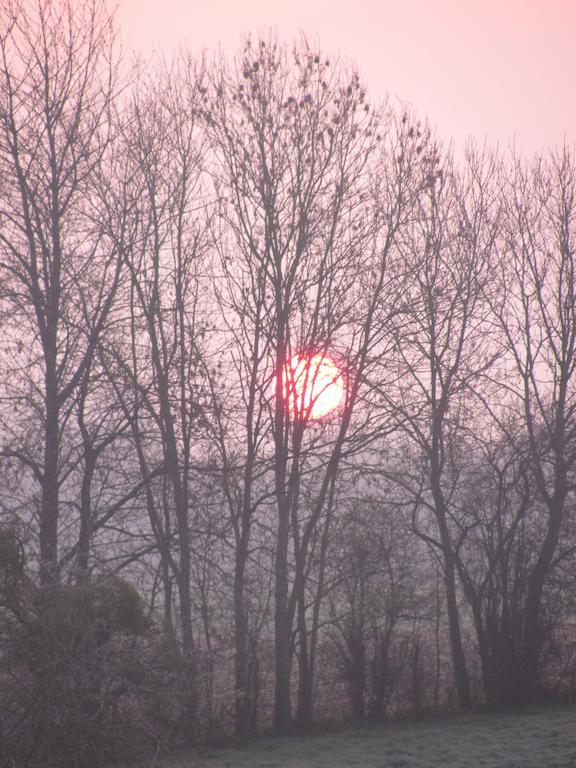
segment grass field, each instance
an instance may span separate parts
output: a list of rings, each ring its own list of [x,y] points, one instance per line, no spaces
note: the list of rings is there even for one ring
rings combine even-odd
[[[356,727],[304,737],[264,737],[241,747],[212,748],[155,763],[160,768],[346,768],[351,766],[369,768],[576,768],[576,706],[529,709],[515,713],[466,715],[445,719],[393,722],[382,725]]]

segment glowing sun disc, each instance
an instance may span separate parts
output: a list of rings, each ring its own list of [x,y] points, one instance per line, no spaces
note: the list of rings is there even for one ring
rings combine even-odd
[[[284,382],[284,394],[290,415],[296,418],[304,418],[310,420],[315,420],[327,415],[337,408],[342,400],[344,393],[344,383],[341,371],[331,359],[321,354],[312,355],[296,355],[285,365]]]

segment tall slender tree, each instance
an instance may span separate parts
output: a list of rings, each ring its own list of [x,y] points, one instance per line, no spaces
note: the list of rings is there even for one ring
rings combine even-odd
[[[65,0],[41,0],[37,3],[6,2],[0,12],[0,140],[1,166],[0,297],[11,319],[7,332],[9,350],[6,359],[16,391],[14,396],[38,426],[39,444],[31,445],[15,437],[2,444],[2,454],[18,459],[39,485],[39,556],[42,581],[58,578],[58,535],[60,515],[60,487],[68,468],[63,459],[64,436],[75,401],[75,394],[92,362],[98,340],[114,303],[123,263],[116,248],[106,239],[92,207],[92,193],[96,171],[104,161],[112,137],[111,112],[118,83],[113,24],[101,0],[72,3]]]
[[[538,493],[546,511],[544,535],[538,547],[538,558],[529,576],[522,635],[522,664],[519,673],[517,697],[522,701],[533,701],[538,691],[538,662],[542,648],[541,614],[543,591],[552,571],[567,511],[576,459],[576,169],[573,150],[565,147],[556,153],[537,158],[531,164],[513,160],[505,189],[506,200],[505,233],[500,276],[506,289],[501,301],[493,306],[505,338],[512,365],[509,380],[503,383],[503,389],[522,413],[527,437],[527,453]],[[525,453],[521,444],[517,449]]]
[[[291,725],[292,629],[298,612],[300,675],[299,721],[306,724],[311,715],[314,649],[308,647],[305,586],[311,542],[319,539],[319,524],[329,519],[335,478],[349,438],[366,434],[365,414],[356,425],[352,413],[377,352],[386,353],[386,319],[400,307],[402,267],[395,260],[396,237],[418,188],[413,167],[420,162],[405,120],[394,127],[389,112],[371,108],[357,74],[332,63],[305,41],[289,52],[273,39],[247,41],[233,71],[223,66],[215,77],[207,117],[213,139],[216,188],[227,233],[220,241],[225,284],[220,300],[228,334],[241,349],[235,360],[248,415],[241,444],[246,450],[241,496],[243,536],[248,537],[255,501],[251,477],[258,453],[268,458],[271,497],[277,510],[274,561],[275,687],[274,724],[281,731]],[[335,356],[347,379],[345,403],[326,426],[312,426],[311,409],[293,409],[285,387],[286,373],[295,358],[305,360],[314,354]],[[237,573],[236,636],[237,649],[237,727],[242,730],[244,618],[241,565]],[[269,418],[263,423],[263,405],[268,408]]]
[[[410,320],[397,328],[398,385],[384,394],[401,431],[409,438],[420,453],[421,463],[414,473],[400,471],[398,481],[415,493],[416,509],[428,510],[435,524],[435,532],[424,522],[420,525],[415,516],[415,529],[441,553],[453,667],[459,703],[464,709],[471,705],[471,697],[458,601],[456,554],[463,531],[450,503],[458,480],[458,446],[471,406],[471,393],[482,372],[490,367],[498,353],[498,347],[491,345],[489,307],[485,297],[490,291],[498,223],[497,166],[494,159],[481,153],[470,153],[462,175],[445,157],[441,168],[439,151],[432,147],[429,153],[430,168],[424,180],[426,192],[406,246],[414,262],[415,279],[409,288],[412,300]]]

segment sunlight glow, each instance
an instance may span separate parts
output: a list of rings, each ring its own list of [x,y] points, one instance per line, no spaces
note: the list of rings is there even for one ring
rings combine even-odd
[[[284,384],[284,395],[288,404],[288,409],[291,416],[298,419],[317,420],[330,413],[341,403],[344,393],[344,380],[341,372],[335,363],[329,358],[321,354],[309,355],[295,355],[285,367]]]

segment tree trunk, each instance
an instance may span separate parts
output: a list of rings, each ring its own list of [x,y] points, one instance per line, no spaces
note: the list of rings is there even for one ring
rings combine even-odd
[[[237,547],[234,580],[235,664],[235,734],[242,737],[250,736],[254,732],[253,703],[251,699],[250,680],[248,660],[248,631],[246,611],[244,597],[244,581],[247,552],[247,543],[244,536],[241,536]]]
[[[312,659],[310,653],[305,611],[305,597],[304,590],[301,590],[298,600],[297,613],[297,619],[299,643],[298,663],[299,677],[296,723],[299,729],[306,730],[312,725],[313,717],[313,678]]]
[[[60,434],[59,413],[59,403],[57,385],[55,343],[54,338],[54,353],[46,357],[45,396],[46,419],[45,426],[44,459],[42,481],[42,489],[39,538],[40,560],[40,581],[43,585],[58,580],[58,528],[59,506],[59,489],[58,466]]]
[[[279,732],[285,732],[291,728],[291,701],[290,690],[291,668],[291,626],[288,602],[288,583],[287,560],[289,537],[289,510],[287,504],[278,503],[278,511],[279,517],[275,564],[275,687],[274,710],[274,728]]]
[[[469,681],[462,641],[457,596],[455,558],[448,528],[446,504],[440,482],[441,473],[439,456],[440,450],[438,434],[440,428],[435,424],[433,439],[433,453],[431,463],[431,489],[434,502],[434,510],[439,529],[443,554],[444,580],[451,652],[454,676],[459,706],[464,709],[471,709],[471,697]]]
[[[455,681],[459,705],[464,709],[471,709],[471,695],[461,635],[456,589],[455,570],[453,558],[451,553],[445,553],[444,560],[446,597],[450,642]]]

